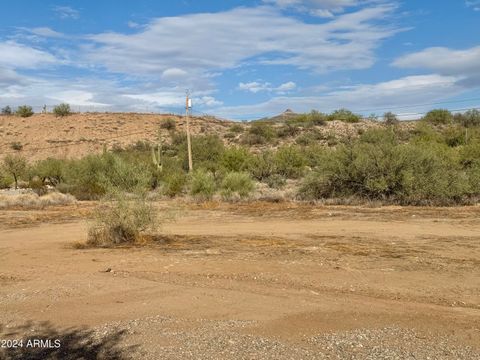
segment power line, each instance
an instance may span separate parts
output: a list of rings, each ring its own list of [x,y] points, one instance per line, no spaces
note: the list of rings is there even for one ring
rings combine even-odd
[[[352,112],[366,112],[364,113],[384,110],[401,109],[418,107],[423,106],[441,105],[443,104],[456,103],[472,101],[479,101],[480,99],[480,98],[472,98],[470,99],[456,100],[430,103],[418,104],[404,106],[388,107],[372,109],[360,110],[355,110]],[[460,111],[458,110],[449,110],[452,111]]]

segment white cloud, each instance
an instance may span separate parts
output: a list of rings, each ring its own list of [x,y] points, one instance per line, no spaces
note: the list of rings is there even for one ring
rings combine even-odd
[[[345,107],[355,111],[361,111],[365,113],[371,112],[378,108],[389,108],[395,112],[395,107],[412,106],[412,104],[427,103],[444,99],[457,95],[466,90],[458,82],[458,78],[453,76],[431,75],[422,75],[404,77],[399,79],[372,84],[361,84],[327,92],[323,95],[309,96],[279,96],[262,103],[252,105],[230,106],[219,107],[213,111],[220,116],[240,118],[256,118],[281,112],[286,108],[290,108],[297,112],[305,112],[314,109],[326,112],[330,112],[335,109]],[[428,107],[412,109],[416,112],[428,110]]]
[[[471,7],[474,11],[480,11],[480,0],[466,0],[465,3],[467,7]]]
[[[61,33],[53,30],[53,29],[46,27],[38,27],[36,28],[28,29],[28,31],[35,35],[52,38],[61,38],[65,35]]]
[[[208,107],[219,106],[223,105],[223,102],[220,101],[211,96],[204,96],[202,97],[196,98],[194,97],[192,101],[194,107],[195,106],[204,106]]]
[[[271,91],[272,88],[270,83],[266,82],[260,82],[255,81],[246,83],[240,82],[238,85],[238,89],[251,92],[256,93],[264,91]]]
[[[285,83],[284,83],[277,87],[276,90],[276,91],[280,93],[285,93],[294,90],[296,87],[296,83],[292,81],[290,81]]]
[[[61,19],[78,19],[80,16],[80,12],[77,10],[69,6],[55,6],[54,5],[53,10]]]
[[[37,68],[45,65],[57,63],[58,61],[54,56],[42,50],[37,49],[12,41],[8,41],[4,42],[0,42],[0,66],[11,68]]]
[[[183,78],[185,78],[187,74],[187,72],[181,69],[177,68],[169,68],[165,70],[164,70],[162,74],[162,79],[169,80],[177,80]]]
[[[422,51],[404,56],[394,61],[393,65],[403,68],[423,68],[430,69],[443,74],[454,75],[458,75],[475,74],[480,73],[480,45],[466,50],[454,50],[442,47],[436,47],[428,48]]]
[[[284,94],[293,90],[296,88],[296,84],[294,82],[290,81],[282,84],[275,88],[270,82],[264,82],[254,81],[246,83],[240,82],[238,85],[238,89],[254,93],[263,92],[275,92],[280,94]]]
[[[362,69],[370,67],[375,61],[374,51],[380,42],[399,31],[388,25],[380,25],[379,21],[387,19],[396,7],[389,5],[379,5],[340,16],[323,24],[309,24],[295,18],[284,15],[273,7],[240,8],[218,13],[204,13],[155,19],[140,32],[133,34],[125,34],[110,32],[89,36],[95,44],[88,49],[88,59],[106,67],[109,71],[140,75],[148,75],[161,74],[169,68],[179,68],[188,72],[190,78],[198,78],[211,72],[238,67],[247,61],[253,63],[292,65],[300,68],[323,72],[333,70]]]
[[[128,21],[127,24],[128,27],[133,29],[141,27],[141,25],[133,21]]]
[[[49,94],[48,98],[60,101],[61,102],[69,103],[70,105],[79,106],[108,106],[108,104],[93,101],[95,94],[89,91],[79,90],[65,90],[67,91],[62,91],[58,93]]]

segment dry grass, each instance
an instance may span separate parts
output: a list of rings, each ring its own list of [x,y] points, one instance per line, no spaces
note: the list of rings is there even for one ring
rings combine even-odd
[[[42,196],[32,193],[23,194],[7,195],[0,195],[0,209],[10,209],[14,208],[31,209],[42,209],[49,206],[67,205],[75,203],[76,199],[72,195],[68,194],[63,194],[54,192]]]

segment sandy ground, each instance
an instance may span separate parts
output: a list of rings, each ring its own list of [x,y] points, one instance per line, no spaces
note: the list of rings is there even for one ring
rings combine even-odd
[[[87,216],[93,204],[84,204],[33,211],[0,211],[0,309],[1,339],[24,338],[28,335],[62,339],[62,348],[88,359],[105,358],[161,359],[166,358],[256,359],[303,358],[336,359],[480,359],[480,208],[406,208],[394,207],[374,208],[257,203],[240,205],[160,203],[160,209],[177,215],[163,225],[164,236],[158,243],[113,249],[74,249],[74,243],[86,240]],[[0,350],[0,358],[20,359],[36,350],[22,348]],[[64,353],[57,358],[70,358]]]

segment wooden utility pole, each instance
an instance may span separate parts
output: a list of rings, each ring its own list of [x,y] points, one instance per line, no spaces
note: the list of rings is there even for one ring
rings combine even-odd
[[[191,145],[189,117],[189,107],[191,107],[191,101],[189,98],[189,92],[187,89],[186,100],[186,110],[185,114],[186,122],[187,142],[188,154],[189,172],[192,172],[193,168],[192,153]]]

